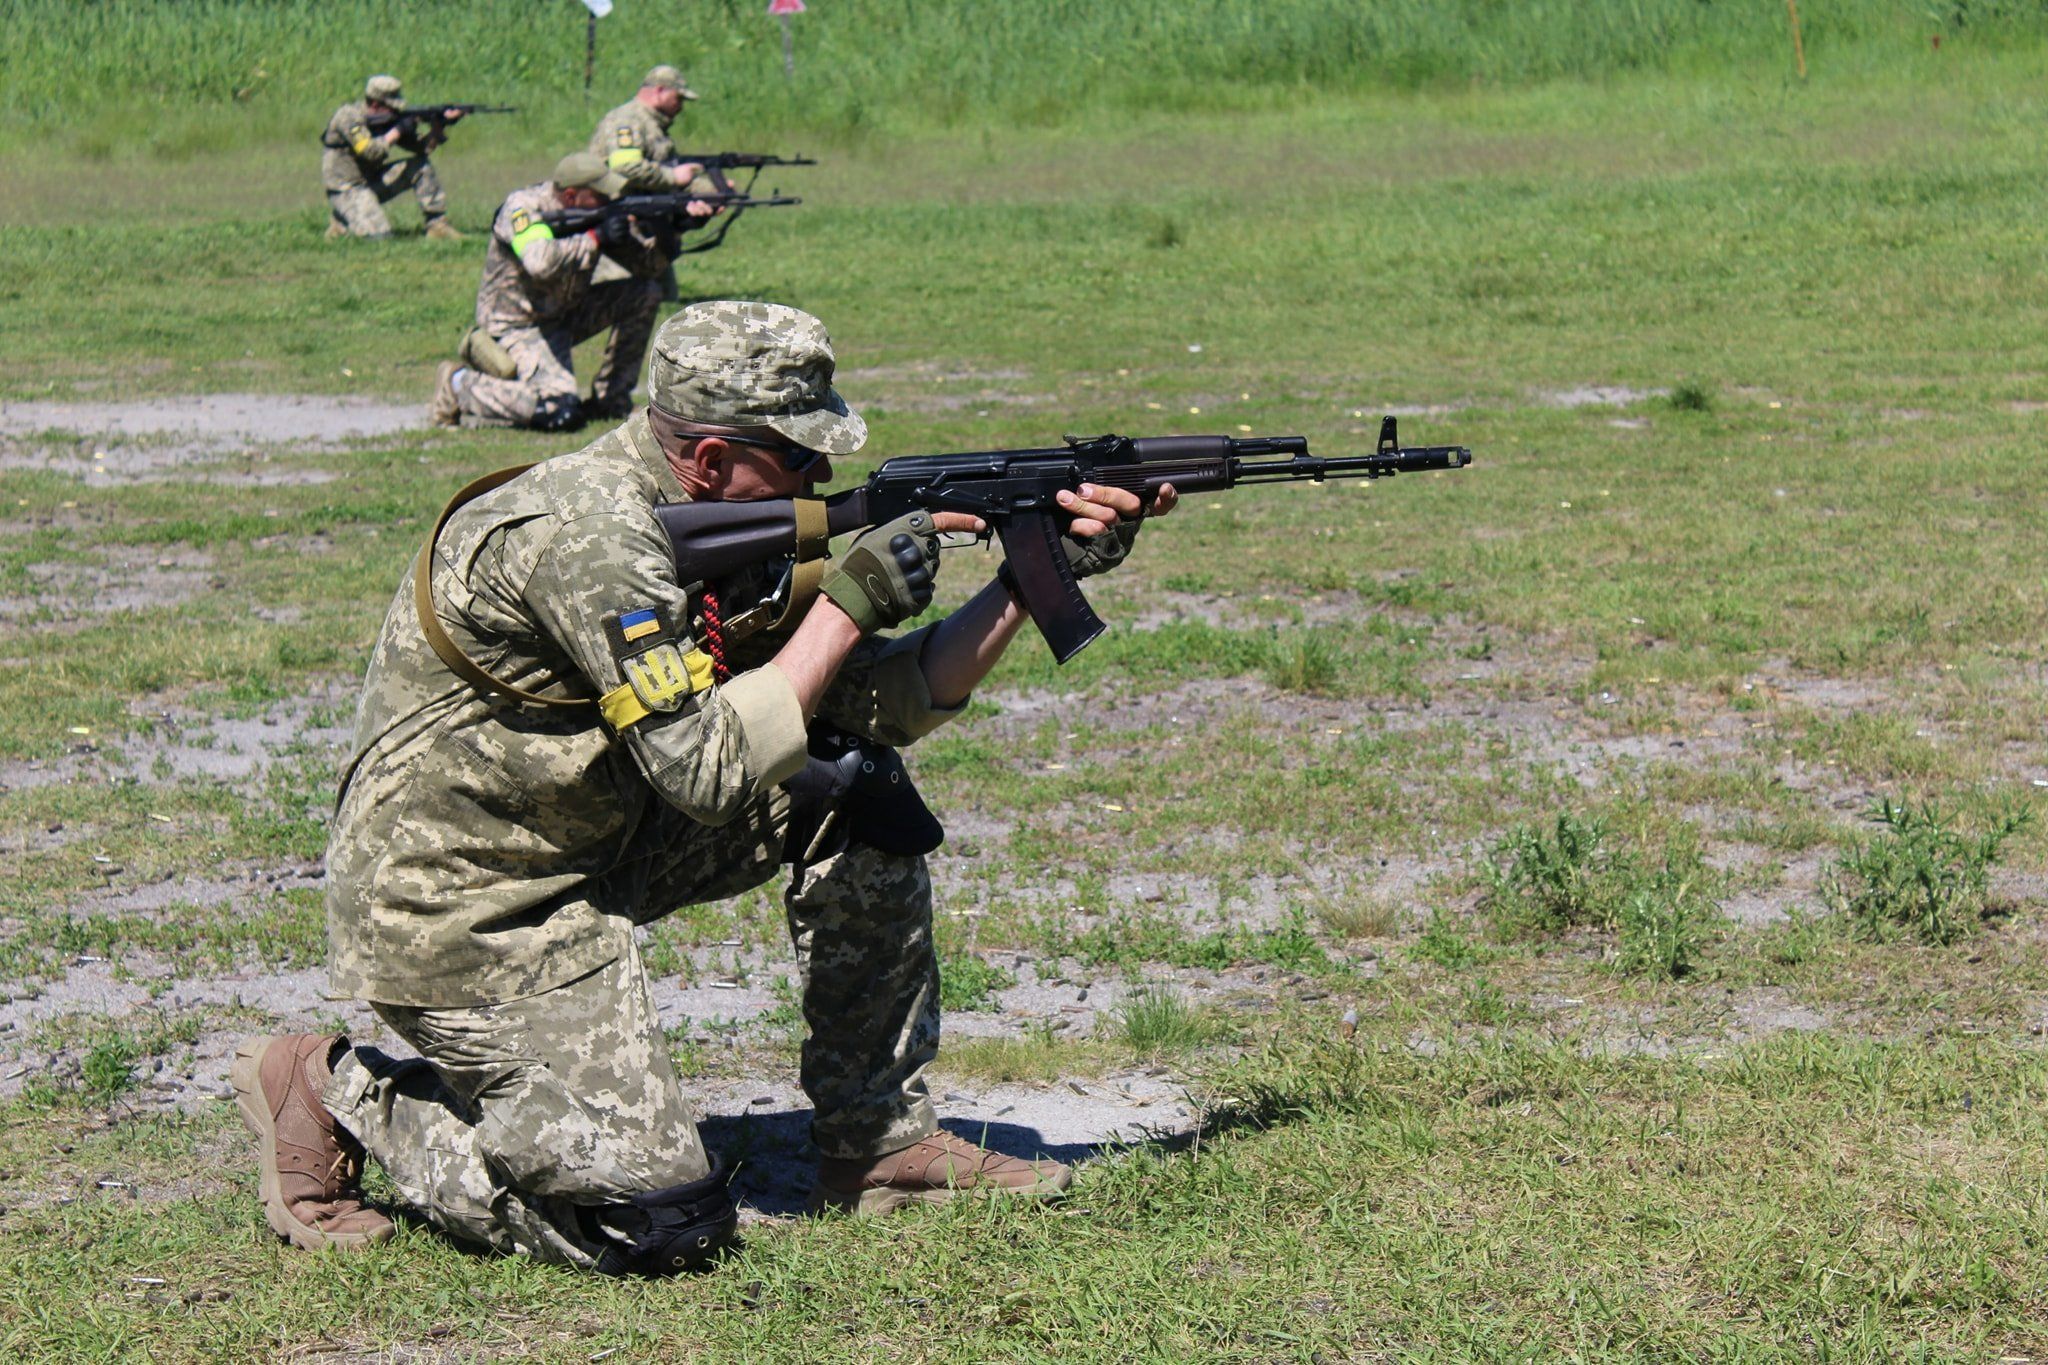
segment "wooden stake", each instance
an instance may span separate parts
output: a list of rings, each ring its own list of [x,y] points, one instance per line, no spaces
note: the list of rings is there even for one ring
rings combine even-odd
[[[597,26],[597,15],[593,12],[587,16],[586,41],[586,57],[583,86],[586,97],[591,91],[593,76]]]
[[[1796,0],[1787,0],[1798,75],[1802,82],[1807,79],[1807,70],[1804,58],[1800,23]]]

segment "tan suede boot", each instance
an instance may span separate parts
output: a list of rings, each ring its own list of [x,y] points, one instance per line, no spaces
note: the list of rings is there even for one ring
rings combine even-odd
[[[339,1035],[295,1035],[250,1040],[239,1047],[229,1075],[243,1120],[259,1140],[258,1158],[261,1190],[267,1221],[275,1233],[304,1249],[359,1249],[390,1238],[396,1227],[386,1215],[363,1204],[359,1184],[363,1154],[360,1144],[337,1124],[319,1097],[331,1074],[327,1059]]]
[[[455,361],[443,361],[437,368],[435,389],[430,402],[429,414],[430,420],[436,426],[455,427],[460,425],[461,410],[452,380],[460,367]]]
[[[821,1159],[810,1200],[811,1212],[835,1210],[857,1215],[885,1214],[913,1203],[942,1203],[957,1197],[1017,1196],[1046,1199],[1059,1197],[1072,1183],[1072,1168],[1052,1160],[1026,1161],[997,1153],[942,1131],[900,1150],[872,1160]]]
[[[425,224],[425,235],[428,239],[440,241],[462,241],[466,236],[458,230],[444,217],[438,217]]]

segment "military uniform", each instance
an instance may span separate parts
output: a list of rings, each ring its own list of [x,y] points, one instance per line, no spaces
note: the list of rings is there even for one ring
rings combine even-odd
[[[436,617],[455,648],[503,685],[555,696],[602,697],[603,711],[518,704],[465,682],[422,634],[411,573],[399,589],[372,656],[328,853],[329,970],[335,994],[366,999],[421,1058],[400,1063],[369,1047],[340,1056],[320,1098],[422,1213],[451,1234],[504,1251],[602,1269],[607,1211],[629,1198],[702,1178],[710,1167],[667,1053],[634,945],[633,929],[684,905],[735,895],[795,863],[785,900],[811,1034],[800,1063],[821,1153],[854,1160],[893,1151],[937,1131],[920,1073],[937,1050],[938,984],[925,860],[855,842],[791,838],[794,800],[782,784],[806,763],[807,725],[790,683],[767,659],[787,638],[770,631],[733,646],[723,682],[698,647],[702,585],[681,584],[653,507],[685,494],[642,413],[577,453],[549,460],[454,511],[426,556]],[[819,705],[818,720],[880,744],[904,745],[958,713],[933,703],[920,666],[924,632],[857,645]],[[721,585],[729,616],[763,579],[756,573]],[[748,304],[747,325],[786,325],[795,310]],[[815,413],[857,434],[859,417]],[[544,240],[541,256],[583,248]]]
[[[580,406],[572,359],[574,345],[609,329],[606,353],[592,382],[592,400],[602,414],[623,415],[635,385],[661,300],[667,259],[651,241],[643,240],[604,252],[587,232],[560,239],[541,219],[561,207],[556,182],[546,181],[510,194],[494,219],[475,311],[475,325],[502,345],[518,366],[515,378],[473,374],[457,395],[464,425],[559,426],[572,421]],[[618,278],[596,282],[607,261]]]
[[[429,227],[446,218],[446,194],[426,153],[398,158],[395,148],[369,129],[370,112],[364,99],[337,108],[322,134],[322,184],[330,209],[332,229],[371,239],[388,238],[393,232],[382,205],[411,190]],[[369,93],[397,108],[402,107],[397,82],[389,77],[372,78]]]
[[[675,190],[668,165],[677,157],[676,146],[668,132],[671,121],[635,98],[608,112],[599,122],[589,144],[589,152],[604,159],[608,166],[625,178],[634,193],[663,193]]]

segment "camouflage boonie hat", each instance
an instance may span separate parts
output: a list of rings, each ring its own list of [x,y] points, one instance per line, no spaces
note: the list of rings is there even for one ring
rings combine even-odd
[[[849,455],[861,448],[868,434],[865,423],[832,387],[835,362],[829,337],[818,318],[784,305],[746,300],[695,303],[672,316],[655,336],[647,383],[653,405],[688,420],[717,425],[768,427],[802,446],[832,455]]]
[[[609,200],[617,198],[625,190],[627,183],[622,175],[608,166],[604,160],[589,152],[576,152],[565,156],[558,162],[552,177],[557,188],[588,188],[594,190]]]
[[[385,73],[368,77],[364,91],[366,99],[379,101],[394,109],[402,109],[406,106],[402,94],[402,82],[396,77]]]
[[[642,87],[654,87],[673,90],[684,100],[695,100],[700,97],[688,87],[681,73],[673,65],[661,64],[649,70],[642,82]]]

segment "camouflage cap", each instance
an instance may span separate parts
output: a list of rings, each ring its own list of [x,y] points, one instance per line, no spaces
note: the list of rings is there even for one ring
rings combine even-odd
[[[866,424],[832,387],[835,362],[829,337],[819,319],[786,305],[747,301],[713,301],[693,304],[670,317],[654,338],[648,381],[650,399],[657,407],[689,420],[716,425],[769,427],[798,444],[833,455],[851,455],[866,442]]]
[[[402,109],[406,106],[402,93],[402,83],[397,77],[387,74],[376,74],[367,79],[364,92],[366,99],[378,101],[394,109]]]
[[[557,164],[552,178],[557,188],[588,188],[594,190],[609,200],[618,198],[628,185],[622,175],[608,166],[604,160],[589,152],[576,152],[564,156]]]
[[[666,64],[660,64],[650,69],[642,81],[642,86],[673,90],[684,100],[695,100],[700,97],[687,86],[683,76],[676,67]]]

